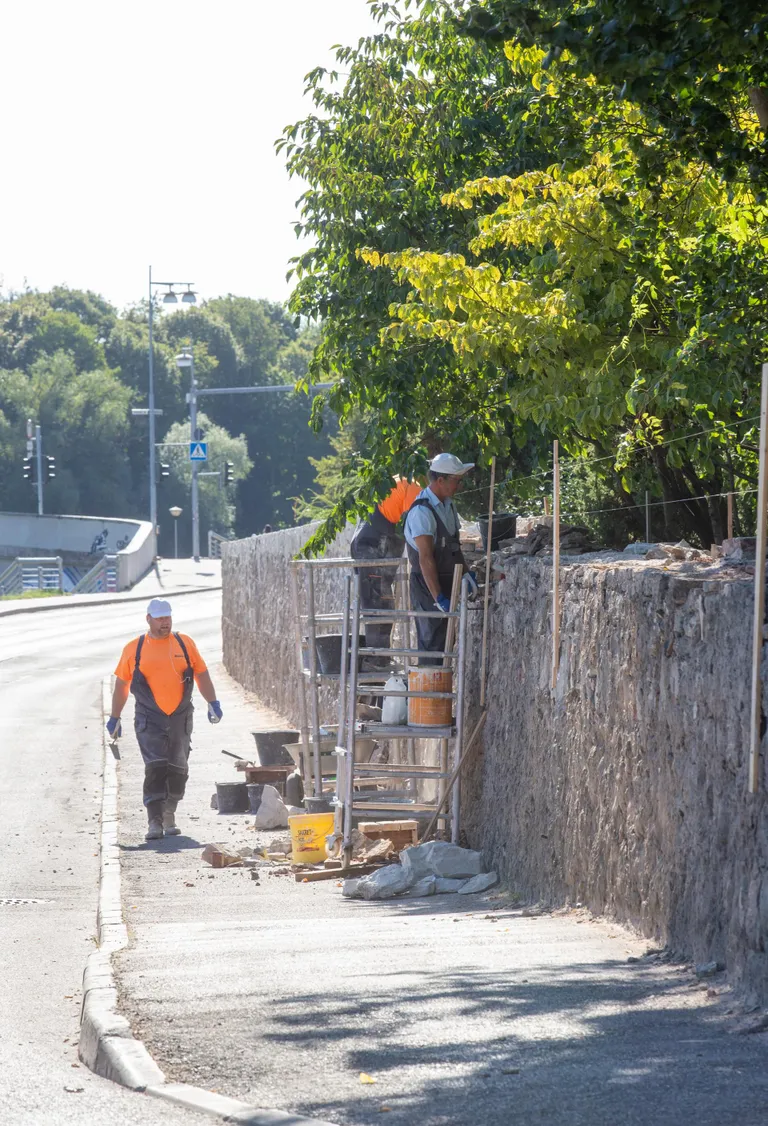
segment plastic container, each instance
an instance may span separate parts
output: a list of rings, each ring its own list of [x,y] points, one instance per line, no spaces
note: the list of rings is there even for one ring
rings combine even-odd
[[[411,726],[443,726],[452,724],[453,700],[449,698],[428,699],[420,698],[408,698],[408,721]],[[450,668],[436,667],[410,668],[408,686],[410,691],[429,692],[452,692],[452,672]]]
[[[517,516],[513,514],[501,513],[494,513],[491,538],[491,550],[497,550],[502,540],[514,538],[516,533],[516,524]],[[488,526],[488,517],[482,517],[477,520],[482,542],[483,550],[487,550]]]
[[[288,821],[292,844],[292,860],[294,864],[317,864],[327,860],[326,837],[334,831],[334,812],[289,817]]]
[[[383,724],[390,725],[403,725],[407,723],[408,715],[408,702],[405,697],[389,696],[385,694],[383,698],[381,719]],[[385,685],[385,690],[406,691],[406,682],[400,677],[393,676],[388,679]]]
[[[258,760],[261,766],[290,765],[293,761],[290,755],[285,750],[283,745],[298,742],[301,734],[295,730],[271,730],[269,731],[252,731],[256,743]]]
[[[248,785],[244,782],[216,782],[216,788],[219,813],[229,814],[246,812],[249,808]]]

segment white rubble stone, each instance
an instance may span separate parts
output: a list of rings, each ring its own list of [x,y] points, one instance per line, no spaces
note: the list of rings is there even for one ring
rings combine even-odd
[[[401,853],[401,863],[404,869],[410,873],[415,881],[427,875],[450,878],[467,878],[475,876],[482,872],[482,857],[481,853],[442,841],[432,841],[421,845],[412,846]]]
[[[361,878],[359,882],[359,893],[365,900],[383,899],[390,898],[406,890],[417,881],[400,865],[388,865],[369,875]]]
[[[435,894],[457,893],[460,889],[467,881],[463,879],[459,879],[443,878],[439,877],[436,880]]]
[[[491,872],[487,873],[482,873],[464,882],[462,887],[458,890],[458,894],[463,895],[482,892],[491,888],[498,883],[498,876],[496,872]]]
[[[344,880],[342,888],[342,896],[350,898],[362,898],[362,894],[359,889],[361,878],[349,878]]]
[[[288,827],[288,810],[275,787],[269,785],[265,785],[262,792],[260,805],[255,817],[254,828],[258,830],[268,830]]]
[[[433,876],[425,876],[412,886],[403,894],[402,898],[416,898],[434,895],[436,893],[437,877]]]

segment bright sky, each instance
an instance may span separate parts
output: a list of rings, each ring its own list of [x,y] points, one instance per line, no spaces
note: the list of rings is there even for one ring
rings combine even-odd
[[[363,0],[37,0],[4,5],[0,57],[3,91],[3,166],[0,221],[0,287],[4,293],[27,286],[43,290],[59,283],[100,292],[120,308],[146,297],[149,265],[158,280],[191,281],[203,298],[228,293],[284,301],[291,289],[284,277],[298,244],[291,225],[302,184],[289,178],[272,144],[284,128],[312,111],[303,94],[303,76],[316,65],[333,66],[332,44],[352,44],[375,27]]]

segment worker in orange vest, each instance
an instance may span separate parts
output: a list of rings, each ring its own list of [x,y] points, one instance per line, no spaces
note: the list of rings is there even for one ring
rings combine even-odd
[[[357,527],[350,548],[352,559],[365,560],[402,557],[406,541],[398,526],[421,491],[420,483],[396,476],[394,486],[387,497],[378,505],[367,519]],[[380,568],[366,567],[359,569],[361,602],[361,609],[390,609],[394,607],[393,589],[395,574],[395,567]],[[389,649],[392,623],[365,622],[366,647]],[[363,666],[369,669],[384,668],[389,662],[383,657],[369,658]]]

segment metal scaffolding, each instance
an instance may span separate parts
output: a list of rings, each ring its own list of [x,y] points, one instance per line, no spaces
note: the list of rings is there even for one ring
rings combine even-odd
[[[450,613],[407,609],[407,564],[403,558],[374,560],[340,559],[295,560],[291,563],[299,686],[301,742],[305,769],[305,784],[320,799],[327,793],[335,812],[335,830],[346,864],[351,860],[353,817],[364,813],[374,820],[385,814],[421,819],[434,813],[445,797],[447,782],[460,763],[465,721],[464,692],[468,589],[457,567]],[[419,691],[408,688],[408,669],[427,654],[413,645],[413,628],[418,618],[448,619],[446,649],[428,655],[453,671],[451,691]],[[390,697],[452,700],[452,722],[437,726],[417,724],[390,724],[359,717],[359,704],[367,700]],[[394,582],[400,605],[388,610],[363,608],[361,598],[361,569],[373,567],[395,569]],[[331,612],[317,613],[315,575],[327,568],[344,568],[342,606]],[[341,656],[339,672],[320,671],[316,643],[326,625],[341,627]],[[332,727],[320,723],[320,690],[327,682],[339,684],[338,723]],[[390,624],[394,627],[389,648],[361,645],[360,630],[368,623]],[[459,838],[460,790],[454,786],[448,810],[437,815],[454,843]],[[387,762],[365,762],[357,752],[362,739],[395,745]],[[323,770],[323,746],[332,732],[335,773]],[[428,764],[424,741],[438,741],[437,765]],[[376,658],[386,666],[379,671],[363,671],[365,658]],[[391,676],[405,679],[405,690],[386,686]],[[437,798],[429,799],[418,791],[431,781]],[[312,771],[308,769],[311,747]]]

